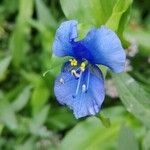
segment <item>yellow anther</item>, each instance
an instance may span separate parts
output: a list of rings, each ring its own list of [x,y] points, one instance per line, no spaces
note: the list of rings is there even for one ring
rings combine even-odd
[[[80,66],[81,71],[84,72],[86,65],[83,61]]]
[[[76,59],[71,59],[69,60],[72,67],[73,66],[77,66],[77,62],[78,63]]]

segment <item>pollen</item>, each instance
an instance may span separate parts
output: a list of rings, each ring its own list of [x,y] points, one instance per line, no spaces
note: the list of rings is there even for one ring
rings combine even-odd
[[[78,63],[76,59],[72,59],[68,60],[70,61],[71,66],[77,66]]]
[[[80,66],[81,71],[84,72],[86,64],[83,62],[82,62]]]

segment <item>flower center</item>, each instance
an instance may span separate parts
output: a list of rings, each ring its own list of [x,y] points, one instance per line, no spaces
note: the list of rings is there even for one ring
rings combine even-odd
[[[75,93],[73,94],[73,98],[75,98],[78,94],[78,93],[81,88],[82,93],[86,93],[89,87],[90,73],[89,69],[88,68],[88,61],[86,60],[81,61],[77,61],[77,60],[73,58],[74,59],[70,59],[69,61],[71,66],[71,70],[70,71],[73,76],[78,79],[78,81]],[[85,69],[87,71],[84,75],[83,74],[84,71],[85,73]],[[84,81],[85,83],[83,84],[82,82]],[[87,79],[82,79],[85,78]],[[87,70],[86,69],[87,68]]]
[[[78,62],[77,60],[73,58],[73,59],[68,60],[70,61],[70,65],[72,66],[71,73],[73,75],[78,78],[80,77],[81,72],[84,72],[86,67],[88,63],[86,60],[82,61],[83,62]]]

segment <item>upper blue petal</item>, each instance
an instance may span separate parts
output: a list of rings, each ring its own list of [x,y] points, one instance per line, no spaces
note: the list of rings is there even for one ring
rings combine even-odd
[[[73,39],[77,38],[77,24],[78,22],[74,20],[70,20],[70,21],[63,22],[57,30],[56,33],[55,39],[53,45],[53,50],[54,54],[61,57],[66,56],[70,56],[74,57],[78,60],[87,59],[90,63],[95,64],[100,64],[104,65],[108,67],[113,71],[116,72],[120,72],[124,70],[125,63],[125,59],[126,57],[125,52],[117,35],[110,29],[104,26],[98,29],[91,29],[83,40],[77,42]]]
[[[105,93],[104,88],[104,82],[101,71],[100,71],[98,67],[94,66],[93,67],[92,69],[86,69],[82,76],[81,75],[81,80],[78,94],[74,97],[79,79],[75,78],[72,74],[65,69],[64,68],[65,71],[60,74],[57,78],[55,82],[55,85],[54,90],[57,100],[62,104],[68,105],[73,111],[76,118],[84,117],[85,116],[94,115],[100,111],[101,105],[104,100]],[[89,86],[87,92],[83,92],[82,89],[82,85],[87,83],[88,71],[90,71]]]
[[[70,21],[63,22],[59,27],[56,32],[56,33],[52,49],[53,49],[53,53],[57,56],[63,57],[64,56],[73,56],[73,54],[71,42],[73,39],[77,37],[77,31],[76,27],[78,22],[74,20],[70,20]]]
[[[73,50],[77,52],[77,54],[76,52],[77,57],[83,57],[91,62],[91,63],[96,64],[100,64],[104,65],[108,67],[113,71],[116,72],[120,72],[124,70],[125,63],[125,59],[126,57],[125,52],[117,35],[110,29],[104,26],[100,27],[102,28],[96,29],[92,29],[83,40],[77,42],[74,47],[77,47]],[[83,49],[85,50],[82,50]]]

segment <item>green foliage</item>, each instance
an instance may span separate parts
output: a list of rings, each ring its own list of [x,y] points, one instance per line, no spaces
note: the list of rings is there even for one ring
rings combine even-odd
[[[115,31],[116,31],[120,28],[124,28],[125,23],[126,25],[127,17],[128,15],[125,15],[126,12],[128,14],[128,10],[132,3],[132,0],[127,0],[121,1],[123,0],[118,0],[114,6],[112,12],[112,13],[108,20],[107,21],[106,25]]]
[[[62,8],[65,14],[68,19],[76,19],[80,22],[93,25],[98,27],[101,25],[105,25],[115,31],[118,31],[118,33],[122,38],[122,34],[126,24],[127,24],[130,13],[130,7],[132,3],[132,0],[108,0],[81,0],[83,1],[76,0],[72,1],[68,0],[60,0]],[[69,7],[69,6],[73,6],[74,7]],[[84,28],[83,31],[81,32],[84,32]]]
[[[45,26],[49,27],[56,28],[57,23],[55,19],[52,15],[50,11],[49,9],[48,11],[48,9],[43,2],[43,1],[40,0],[36,0],[36,5],[37,13],[39,21],[43,23]]]
[[[150,103],[149,98],[150,100],[150,95],[139,85],[135,82],[133,78],[128,75],[124,73],[121,74],[115,75],[114,74],[114,78],[116,85],[118,91],[121,99],[123,103],[129,112],[130,112],[141,121],[144,123],[147,128],[150,128],[150,120],[146,118],[150,118]]]
[[[130,150],[150,150],[150,119],[150,68],[147,60],[150,53],[149,39],[150,35],[150,25],[148,10],[148,1],[144,0],[142,5],[140,5],[140,0],[134,2],[132,7],[132,0],[52,0],[2,0],[0,3],[0,149],[5,150],[67,150],[68,148],[72,150],[123,150],[127,149]],[[125,73],[114,75],[112,77],[119,94],[119,98],[114,99],[107,96],[101,111],[96,117],[90,117],[79,120],[75,119],[71,111],[66,108],[59,105],[56,101],[53,90],[54,81],[60,70],[63,62],[67,61],[69,57],[63,58],[58,58],[52,54],[52,45],[56,29],[62,20],[73,19],[78,20],[79,24],[77,28],[79,37],[75,40],[80,40],[84,38],[91,27],[99,27],[104,24],[115,31],[120,37],[124,47],[128,47],[133,41],[138,44],[139,52],[135,57],[126,56],[131,61],[132,69],[129,74]],[[106,67],[100,66],[106,79],[111,77]],[[126,49],[127,54],[132,49]],[[132,14],[130,22],[129,21],[132,9]]]
[[[13,110],[17,112],[23,109],[28,102],[31,94],[31,88],[32,87],[28,86],[24,88],[22,92],[21,90],[21,92],[16,99],[12,102],[12,106]]]
[[[131,128],[130,128],[126,126],[122,126],[119,133],[118,142],[118,150],[128,150],[126,149],[131,150],[135,149],[133,150],[139,150],[138,142],[137,141]]]
[[[17,129],[17,121],[14,110],[13,110],[12,106],[8,101],[3,98],[2,100],[1,98],[0,105],[0,122],[10,129],[12,130]]]
[[[11,57],[9,56],[0,61],[0,81],[1,81],[5,78],[6,74],[6,72],[11,61]]]
[[[77,0],[72,1],[68,0],[60,0],[62,8],[65,14],[68,19],[77,19],[78,21],[99,26],[105,23],[111,14],[112,12],[113,7],[116,1],[117,0],[110,0],[112,1],[106,0],[81,0],[83,1]],[[74,7],[69,7],[72,6]]]
[[[26,37],[30,32],[30,28],[28,27],[27,20],[29,20],[31,18],[33,11],[33,0],[29,0],[23,1],[25,0],[20,0],[19,3],[19,14],[16,20],[16,26],[14,31],[10,40],[10,44],[9,47],[12,52],[12,56],[14,65],[17,67],[19,67],[24,59],[26,53],[28,49],[28,45]]]
[[[62,141],[60,148],[61,150],[65,150],[69,147],[72,147],[72,150],[99,150],[100,148],[105,150],[106,149],[117,149],[117,139],[118,133],[121,134],[119,139],[118,137],[119,147],[120,145],[120,142],[124,142],[122,141],[127,139],[124,138],[128,138],[129,134],[128,136],[129,133],[130,135],[129,139],[126,140],[131,140],[129,145],[128,146],[129,149],[134,148],[137,150],[137,142],[134,138],[132,134],[132,132],[128,133],[129,128],[122,128],[120,129],[121,126],[124,122],[124,119],[122,118],[126,118],[126,124],[130,124],[132,122],[129,118],[128,120],[128,115],[124,115],[125,110],[120,107],[112,108],[104,111],[107,111],[102,113],[111,113],[111,121],[112,123],[110,127],[109,128],[105,128],[101,123],[99,119],[94,117],[89,118],[86,120],[80,123],[73,129],[72,129]],[[120,133],[119,130],[121,130],[124,133]],[[118,150],[121,150],[121,148],[118,148]],[[122,147],[124,145],[122,144],[121,144]],[[116,112],[113,110],[117,110]],[[125,137],[120,137],[123,136]]]

